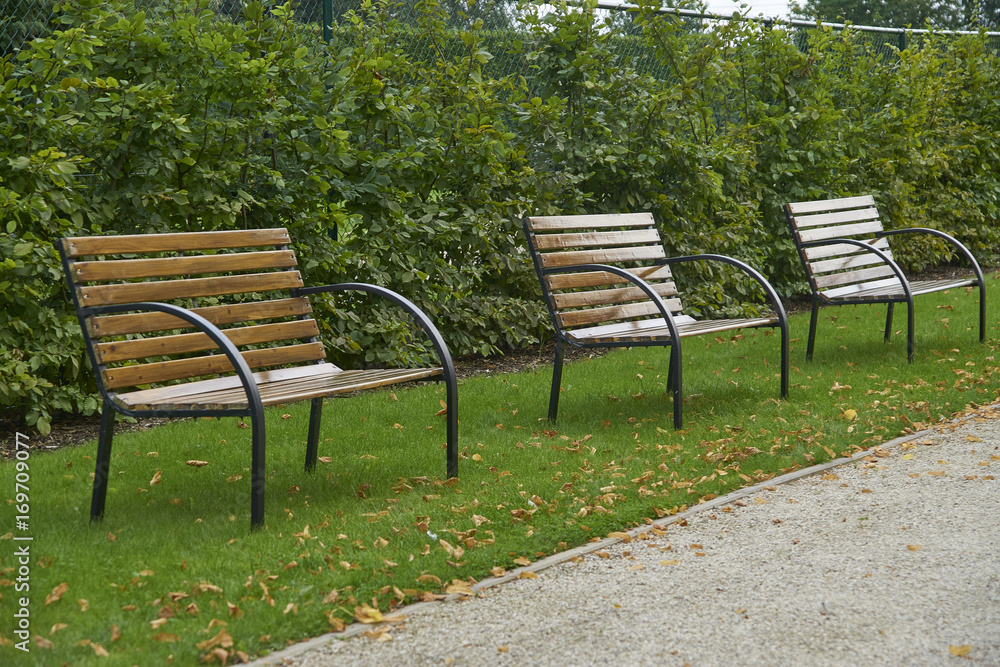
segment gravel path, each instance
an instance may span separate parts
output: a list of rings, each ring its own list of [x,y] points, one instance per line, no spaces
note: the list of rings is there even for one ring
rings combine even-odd
[[[789,482],[737,492],[686,514],[686,525],[662,522],[627,540],[611,540],[563,556],[564,563],[535,563],[529,568],[538,578],[514,578],[500,585],[483,581],[471,600],[414,605],[402,611],[407,620],[378,635],[346,640],[319,638],[257,662],[312,667],[339,665],[744,665],[874,665],[1000,664],[1000,480],[1000,406],[992,406],[907,441],[894,441],[855,461]]]

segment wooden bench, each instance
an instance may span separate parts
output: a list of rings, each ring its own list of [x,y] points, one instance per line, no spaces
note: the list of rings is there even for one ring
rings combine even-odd
[[[914,349],[914,319],[913,296],[964,287],[979,287],[980,343],[985,339],[986,300],[983,274],[976,260],[966,247],[946,233],[930,228],[884,229],[872,195],[786,204],[786,217],[809,281],[812,295],[812,307],[806,359],[812,359],[820,304],[835,305],[885,303],[888,309],[883,340],[888,342],[891,332],[894,304],[907,303],[907,358],[912,364]],[[976,277],[942,280],[909,280],[894,259],[888,237],[902,234],[924,234],[946,239],[969,263]]]
[[[788,335],[786,315],[776,292],[761,274],[741,261],[723,255],[702,255],[667,258],[653,218],[649,213],[632,214],[529,217],[523,220],[524,231],[557,336],[554,370],[549,405],[549,419],[556,420],[565,344],[583,348],[653,346],[669,346],[671,350],[667,387],[673,392],[674,429],[682,429],[682,338],[739,329],[766,327],[781,329],[781,397],[788,396]],[[694,261],[715,261],[733,265],[752,277],[763,289],[775,314],[766,317],[700,320],[685,314],[669,266]]]
[[[286,229],[63,238],[59,248],[103,404],[90,519],[102,518],[107,488],[115,412],[135,417],[249,416],[252,428],[251,527],[259,527],[264,521],[265,453],[264,406],[303,400],[312,401],[304,466],[308,472],[316,466],[323,398],[401,382],[433,378],[446,383],[447,476],[457,476],[457,382],[450,354],[440,334],[424,313],[402,296],[378,286],[356,283],[304,287]],[[390,300],[410,314],[430,339],[442,365],[434,368],[374,370],[343,370],[328,362],[307,295],[334,291],[362,291]]]

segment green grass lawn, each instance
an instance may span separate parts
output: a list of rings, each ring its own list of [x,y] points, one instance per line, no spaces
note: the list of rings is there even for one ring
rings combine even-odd
[[[684,340],[685,430],[672,431],[672,405],[665,388],[668,351],[654,348],[625,350],[565,366],[559,423],[545,421],[551,370],[466,379],[460,389],[460,478],[445,482],[443,388],[433,384],[331,400],[325,409],[319,466],[314,474],[303,473],[308,403],[268,410],[266,527],[249,532],[250,433],[235,418],[187,420],[116,436],[105,520],[88,523],[95,444],[29,454],[30,530],[16,531],[16,461],[0,463],[0,488],[7,505],[0,543],[0,664],[39,664],[192,664],[257,656],[324,633],[376,608],[384,612],[442,591],[456,580],[473,581],[680,509],[791,470],[868,448],[997,398],[998,308],[990,302],[987,343],[979,345],[977,296],[957,290],[917,299],[916,363],[906,364],[905,308],[897,309],[897,334],[883,344],[884,305],[823,309],[814,362],[804,361],[809,314],[792,316],[791,395],[779,402],[778,337],[762,331]],[[19,598],[30,597],[30,656],[15,648]],[[28,590],[18,590],[18,549],[30,545]],[[992,297],[1000,276],[989,276]]]

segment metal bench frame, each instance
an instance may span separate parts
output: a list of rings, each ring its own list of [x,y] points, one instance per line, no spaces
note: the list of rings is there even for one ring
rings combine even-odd
[[[872,195],[785,204],[786,218],[811,288],[811,315],[806,360],[813,358],[820,305],[888,304],[884,336],[885,343],[890,340],[895,303],[907,304],[907,360],[912,364],[914,351],[914,296],[963,287],[978,287],[980,296],[979,303],[980,343],[985,340],[986,312],[985,280],[980,266],[970,251],[955,238],[941,231],[928,228],[884,229]],[[970,264],[975,278],[910,281],[895,260],[889,244],[889,237],[902,234],[925,234],[944,239]]]
[[[305,462],[307,473],[316,469],[323,398],[412,380],[435,379],[446,383],[447,476],[457,476],[458,447],[457,380],[452,359],[442,336],[427,316],[409,300],[385,288],[360,282],[304,287],[286,229],[65,238],[58,247],[102,401],[102,410],[91,507],[91,521],[103,518],[108,483],[115,413],[137,417],[249,416],[251,424],[251,528],[263,526],[265,499],[265,405],[310,399],[311,403]],[[323,361],[325,354],[307,295],[359,290],[388,300],[409,313],[430,340],[442,365],[436,368],[345,371]],[[287,292],[288,299],[247,298],[235,303],[198,308],[197,298]],[[170,360],[114,367],[116,363],[167,356]],[[122,394],[120,388],[157,385]],[[190,309],[170,302],[179,300],[194,302]],[[281,367],[255,373],[253,367]],[[139,254],[154,254],[155,258],[135,259]],[[197,333],[172,333],[191,328]],[[262,326],[252,322],[278,320]]]
[[[674,429],[682,429],[682,338],[745,328],[775,327],[781,331],[781,398],[788,395],[788,331],[786,314],[775,290],[761,274],[743,262],[728,256],[711,254],[667,258],[651,213],[606,215],[534,216],[523,219],[523,229],[556,335],[556,348],[548,416],[553,422],[557,416],[565,345],[588,348],[670,346],[667,387],[673,394]],[[669,268],[673,265],[701,261],[721,262],[738,268],[760,284],[774,311],[773,317],[697,320],[685,314]]]

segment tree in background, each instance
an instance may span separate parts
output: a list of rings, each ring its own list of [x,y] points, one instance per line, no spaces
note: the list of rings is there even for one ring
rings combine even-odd
[[[808,0],[803,4],[792,3],[791,10],[794,17],[839,22],[848,22],[859,25],[901,28],[919,28],[929,25],[942,29],[965,30],[983,28],[992,30],[1000,26],[1000,0],[951,0],[947,2],[938,2],[934,0]]]

